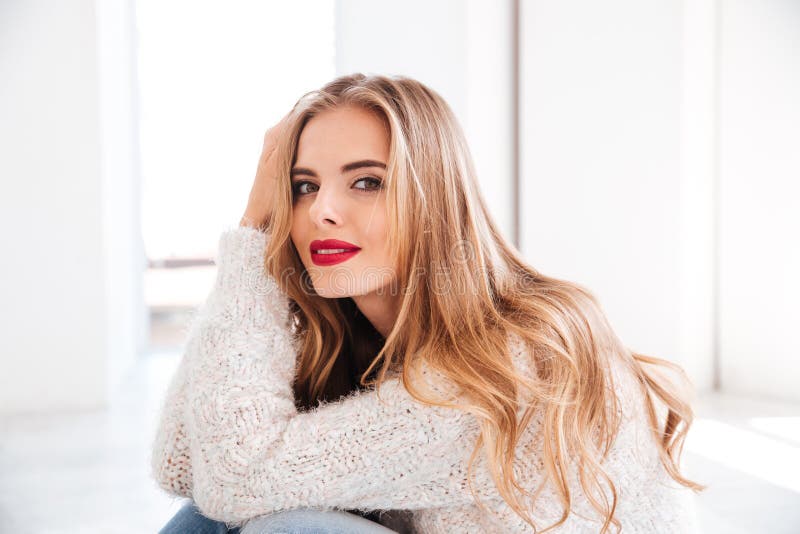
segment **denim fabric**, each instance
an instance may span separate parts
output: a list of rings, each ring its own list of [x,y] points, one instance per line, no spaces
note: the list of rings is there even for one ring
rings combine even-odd
[[[241,534],[397,534],[396,532],[364,517],[356,514],[337,510],[328,511],[300,508],[275,513],[253,519],[243,526]]]
[[[241,529],[237,528],[228,529],[224,523],[204,517],[192,501],[188,501],[159,532],[159,534],[329,534],[397,534],[394,530],[385,527],[378,523],[356,514],[343,511],[323,511],[303,508],[283,511],[255,518],[247,522]]]
[[[187,501],[184,505],[157,534],[239,534],[240,529],[236,528],[228,529],[224,523],[207,518],[200,512],[193,501]]]

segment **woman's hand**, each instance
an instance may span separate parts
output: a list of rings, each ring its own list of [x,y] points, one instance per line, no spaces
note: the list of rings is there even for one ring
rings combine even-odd
[[[266,227],[271,217],[272,199],[278,174],[275,151],[278,141],[283,134],[288,121],[289,113],[265,133],[262,150],[257,169],[255,179],[250,192],[246,210],[240,221],[240,226],[245,226],[262,229]]]

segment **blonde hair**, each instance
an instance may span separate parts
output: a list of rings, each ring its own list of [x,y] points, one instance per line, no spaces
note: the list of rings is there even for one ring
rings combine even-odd
[[[536,409],[541,414],[545,482],[551,479],[564,508],[560,520],[544,531],[560,526],[570,514],[572,498],[567,482],[568,460],[575,455],[580,459],[581,483],[592,505],[604,518],[602,533],[620,522],[613,517],[617,504],[617,489],[600,464],[615,439],[620,423],[620,407],[609,366],[616,358],[638,378],[660,459],[672,479],[697,491],[704,488],[680,475],[680,454],[694,414],[685,392],[647,366],[671,368],[689,382],[681,367],[667,361],[631,352],[617,338],[593,295],[577,284],[545,276],[527,264],[499,232],[480,193],[470,153],[460,125],[442,97],[418,81],[405,77],[366,76],[359,73],[340,77],[302,97],[293,108],[287,129],[276,150],[280,166],[265,265],[288,295],[298,339],[298,372],[294,387],[299,408],[308,409],[321,401],[336,399],[354,387],[379,386],[390,370],[400,373],[407,391],[420,402],[468,410],[479,420],[481,431],[470,459],[469,473],[482,446],[497,490],[514,511],[535,527],[520,498],[532,495],[521,486],[512,470],[516,445]],[[290,170],[295,162],[298,141],[305,123],[321,112],[345,105],[373,111],[390,131],[390,150],[385,179],[389,246],[400,267],[396,282],[403,294],[397,321],[385,341],[372,327],[349,298],[327,299],[317,296],[290,237],[292,206]],[[411,377],[421,363],[438,370],[470,399],[467,406],[449,404],[422,394]],[[508,350],[508,336],[515,332],[529,349],[533,377],[516,372]],[[601,490],[601,480],[611,485],[612,501],[594,499],[592,489]],[[656,398],[668,407],[666,422],[660,427],[656,416]],[[432,270],[448,287],[433,287]],[[521,404],[523,387],[531,402]]]

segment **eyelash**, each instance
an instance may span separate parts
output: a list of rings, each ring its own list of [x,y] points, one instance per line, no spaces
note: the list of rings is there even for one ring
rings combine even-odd
[[[353,184],[363,180],[367,180],[378,183],[375,187],[369,188],[356,188],[365,193],[370,193],[382,189],[383,185],[383,181],[377,177],[369,176],[363,176],[355,180]],[[306,180],[295,181],[291,188],[295,196],[304,196],[311,193],[302,193],[298,191],[303,184],[308,184],[316,186],[314,183]]]

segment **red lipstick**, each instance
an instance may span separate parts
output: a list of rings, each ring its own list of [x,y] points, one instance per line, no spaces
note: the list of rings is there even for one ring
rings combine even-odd
[[[313,240],[310,245],[311,259],[315,265],[326,266],[337,264],[347,260],[357,254],[361,249],[355,245],[344,241],[333,239],[328,239],[324,240]]]

